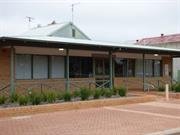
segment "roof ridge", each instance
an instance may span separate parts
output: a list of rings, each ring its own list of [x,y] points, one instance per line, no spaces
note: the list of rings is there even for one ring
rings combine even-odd
[[[29,30],[31,30],[38,29],[47,27],[57,25],[64,24],[68,24],[72,22],[59,22],[61,23],[49,24],[43,26],[37,27],[35,27]]]
[[[155,36],[151,37],[143,38],[140,40],[148,39],[161,38],[173,36],[180,36],[180,33],[176,33],[178,34],[172,34],[160,36]]]

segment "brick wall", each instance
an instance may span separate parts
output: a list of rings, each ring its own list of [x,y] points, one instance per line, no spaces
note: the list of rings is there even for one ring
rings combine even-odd
[[[128,88],[129,89],[138,90],[142,90],[143,88],[143,78],[141,77],[118,77],[114,78],[114,86],[117,87],[124,86]],[[158,80],[160,80],[159,82],[159,86],[162,86],[166,84],[166,83],[170,84],[171,82],[171,77],[163,76],[165,77],[145,77],[145,83],[151,84],[155,86],[156,88],[158,85]]]
[[[0,88],[1,88],[9,84],[10,76],[10,50],[6,48],[0,48]]]
[[[29,89],[34,90],[39,90],[37,91],[43,90],[54,89],[60,91],[64,91],[66,87],[66,79],[47,79],[41,80],[43,79],[39,79],[35,80],[16,80],[15,83],[15,91],[18,92],[23,92],[21,91]],[[70,90],[72,91],[77,89],[81,87],[93,88],[92,89],[96,86],[92,83],[95,79],[93,78],[71,78],[70,81]]]

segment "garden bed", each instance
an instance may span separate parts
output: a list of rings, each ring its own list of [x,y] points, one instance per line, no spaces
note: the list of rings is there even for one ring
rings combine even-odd
[[[55,91],[51,90],[41,91],[27,91],[27,92],[23,94],[15,93],[8,97],[4,95],[0,95],[0,106],[1,108],[12,107],[24,106],[33,105],[45,104],[52,103],[57,103],[68,102],[73,101],[74,102],[82,100],[82,101],[87,100],[97,99],[112,98],[124,97],[127,96],[127,92],[126,88],[122,87],[118,88],[110,89],[95,89],[93,90],[85,88],[81,88],[78,90],[73,91],[71,92]]]
[[[120,97],[122,98],[117,97],[106,99],[100,99],[84,101],[68,102],[60,103],[46,104],[31,106],[33,105],[17,107],[3,108],[0,109],[0,118],[5,117],[10,117],[26,115],[30,115],[34,114],[51,112],[60,111],[67,111],[71,110],[84,109],[97,107],[110,106],[120,105],[137,103],[141,103],[145,102],[154,101],[156,100],[156,96],[150,95],[136,96],[138,95],[132,96],[132,95],[129,97]]]

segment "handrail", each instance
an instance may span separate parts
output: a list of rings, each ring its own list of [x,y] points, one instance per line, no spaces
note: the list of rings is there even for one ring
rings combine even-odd
[[[0,91],[2,91],[11,86],[10,85],[10,84],[6,85],[4,87],[0,88]]]
[[[127,88],[128,90],[128,84],[127,86],[128,81],[130,83],[142,84],[140,85],[144,86],[142,85],[147,86],[147,89],[149,93],[150,87],[154,89],[156,88],[155,85],[152,84],[147,82],[143,83],[143,81],[131,80],[127,79],[123,79],[123,83],[124,81]],[[146,90],[146,87],[145,88]]]

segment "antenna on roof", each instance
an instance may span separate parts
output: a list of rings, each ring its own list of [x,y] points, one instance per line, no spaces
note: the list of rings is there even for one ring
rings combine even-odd
[[[74,6],[81,4],[79,3],[74,3],[72,4],[71,5],[72,17],[71,19],[73,20],[71,20],[73,24],[74,18]]]
[[[32,28],[31,27],[31,23],[33,19],[34,21],[34,18],[29,16],[26,16],[26,17],[28,20],[28,29]]]

